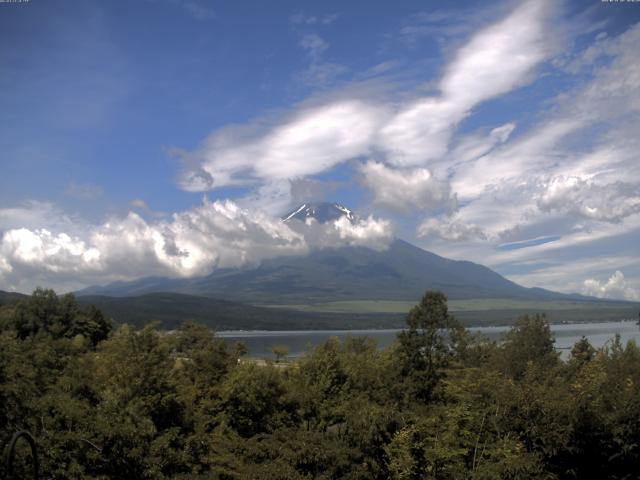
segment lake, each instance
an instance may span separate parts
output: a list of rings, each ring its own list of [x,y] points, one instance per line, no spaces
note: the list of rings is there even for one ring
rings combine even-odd
[[[217,332],[217,336],[233,341],[242,341],[248,346],[250,356],[273,358],[272,347],[276,345],[285,345],[289,347],[290,357],[297,357],[302,355],[310,349],[324,342],[334,335],[342,340],[348,337],[369,337],[375,339],[381,348],[388,346],[395,340],[397,333],[401,330],[395,329],[386,330],[329,330],[307,331],[225,331]],[[634,340],[640,343],[640,328],[634,321],[621,321],[619,322],[591,323],[561,324],[550,326],[556,338],[555,347],[561,351],[564,357],[568,356],[571,347],[584,335],[596,349],[602,346],[617,334],[621,336],[623,344],[630,340]],[[468,329],[472,332],[479,332],[491,339],[498,339],[511,327],[505,326],[496,327],[472,327]]]

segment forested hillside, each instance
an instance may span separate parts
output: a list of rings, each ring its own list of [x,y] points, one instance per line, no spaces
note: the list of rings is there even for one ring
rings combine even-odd
[[[421,479],[572,478],[637,479],[640,460],[640,351],[634,343],[623,345],[614,340],[598,351],[585,340],[575,345],[567,362],[558,358],[547,322],[542,316],[522,317],[500,345],[469,335],[448,312],[445,296],[429,291],[407,317],[406,327],[392,347],[382,350],[366,339],[330,340],[297,361],[262,364],[246,357],[242,344],[227,344],[204,327],[188,322],[171,336],[149,327],[138,329],[124,325],[115,330],[97,308],[80,306],[72,295],[58,297],[51,291],[37,290],[32,297],[0,307],[0,440],[3,446],[15,431],[27,428],[37,440],[43,477],[82,479]]]

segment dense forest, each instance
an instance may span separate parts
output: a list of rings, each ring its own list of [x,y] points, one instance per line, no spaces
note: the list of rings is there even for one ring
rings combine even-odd
[[[57,296],[52,290],[37,290],[31,297],[0,307],[0,440],[3,446],[16,430],[30,430],[37,442],[43,478],[192,479],[475,479],[519,478],[560,479],[640,479],[640,349],[632,342],[624,346],[616,338],[597,351],[584,339],[575,345],[566,361],[555,351],[549,326],[544,316],[522,317],[499,344],[470,334],[448,313],[445,296],[429,291],[407,316],[405,329],[390,348],[380,349],[369,339],[329,340],[298,360],[262,363],[247,357],[243,344],[230,344],[214,336],[208,328],[189,322],[172,334],[160,332],[153,325],[138,329],[122,324],[116,330],[98,309],[80,305],[72,295]],[[18,451],[18,479],[28,475],[27,452]]]

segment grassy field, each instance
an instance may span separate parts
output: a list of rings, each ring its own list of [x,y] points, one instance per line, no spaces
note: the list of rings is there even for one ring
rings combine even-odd
[[[451,312],[476,312],[510,310],[540,312],[544,311],[605,310],[623,307],[627,307],[631,305],[618,302],[607,303],[603,302],[578,301],[541,301],[510,299],[501,299],[482,299],[452,300],[448,302]],[[352,300],[310,304],[269,305],[275,307],[307,312],[326,313],[407,313],[416,302],[406,301]]]

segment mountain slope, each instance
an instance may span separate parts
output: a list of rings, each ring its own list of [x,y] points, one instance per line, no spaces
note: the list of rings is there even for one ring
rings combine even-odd
[[[27,298],[28,296],[20,293],[1,291],[0,289],[0,306],[3,305],[12,304],[17,302],[22,299]]]
[[[419,248],[402,240],[395,240],[386,251],[378,251],[363,247],[327,248],[315,251],[306,256],[281,257],[263,261],[259,266],[251,268],[218,270],[205,277],[186,279],[172,279],[152,277],[130,282],[115,283],[104,287],[91,287],[77,293],[84,295],[132,296],[156,292],[172,292],[214,298],[221,298],[253,304],[287,305],[292,304],[308,304],[349,300],[372,300],[417,301],[426,290],[435,289],[443,291],[451,299],[484,299],[489,298],[539,300],[586,300],[583,296],[561,294],[537,288],[525,288],[510,281],[485,266],[466,261],[450,260]],[[338,203],[304,203],[281,218],[284,223],[305,222],[312,218],[321,223],[333,222],[345,216],[350,222],[357,222],[358,218],[351,210]]]
[[[283,257],[267,260],[257,267],[239,270],[222,270],[205,277],[190,279],[173,279],[149,278],[138,281],[91,288],[81,291],[79,295],[94,294],[116,296],[138,295],[161,291],[226,299],[255,304],[287,304],[310,303],[357,299],[398,300],[417,301],[425,290],[434,289],[442,290],[452,299],[493,298],[512,298],[548,300],[583,298],[537,289],[524,288],[510,281],[488,268],[471,262],[450,260],[421,249],[401,240],[395,240],[386,251],[377,251],[364,247],[327,248],[313,252],[307,256]]]
[[[306,257],[289,257],[267,260],[258,267],[250,270],[227,272],[215,272],[210,276],[192,282],[181,291],[187,293],[228,298],[254,303],[307,303],[357,299],[400,300],[418,300],[425,290],[434,289],[442,290],[452,299],[477,298],[519,298],[542,299],[567,298],[563,295],[538,289],[527,289],[508,280],[486,267],[471,262],[450,260],[421,249],[401,240],[395,240],[388,249],[381,252],[362,247],[347,247],[315,251]]]

